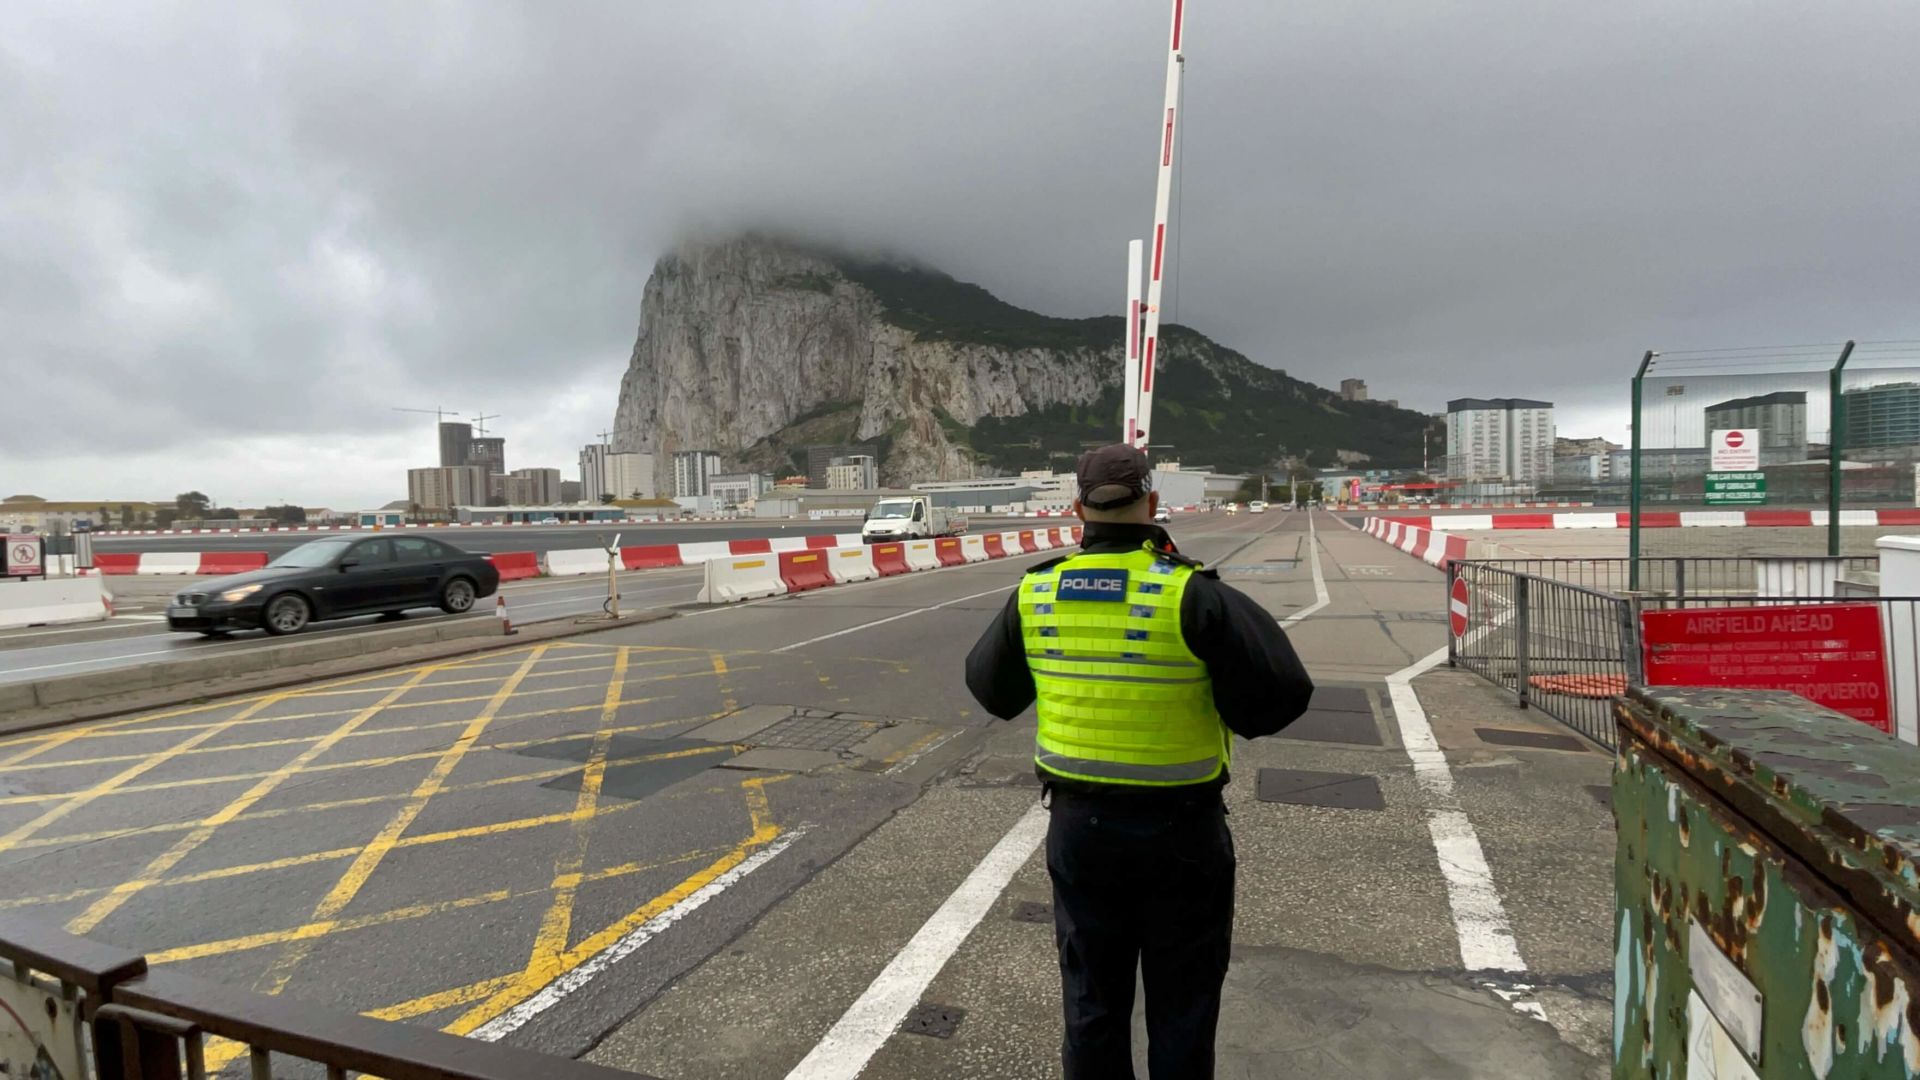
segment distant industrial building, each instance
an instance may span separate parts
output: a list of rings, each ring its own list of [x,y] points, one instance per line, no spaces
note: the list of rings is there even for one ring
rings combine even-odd
[[[758,473],[713,474],[708,481],[708,492],[717,507],[722,509],[749,505],[772,486],[770,478]]]
[[[805,452],[807,488],[825,490],[828,486],[827,469],[835,464],[844,463],[845,459],[861,455],[876,457],[875,449],[871,446],[820,446],[808,447]]]
[[[1367,385],[1364,380],[1350,378],[1341,380],[1339,392],[1342,399],[1349,401],[1368,401]]]
[[[489,472],[484,467],[474,465],[416,468],[408,470],[408,503],[427,511],[449,511],[458,506],[483,505],[490,500]]]
[[[687,498],[709,494],[709,479],[722,471],[721,458],[718,453],[710,450],[685,450],[674,452],[672,456],[672,472],[675,498]]]
[[[1900,382],[1846,390],[1843,395],[1845,414],[1845,446],[1848,451],[1862,448],[1908,446],[1920,443],[1920,383]]]
[[[1538,483],[1550,480],[1554,474],[1555,432],[1552,403],[1516,398],[1482,399],[1465,398],[1449,401],[1447,415],[1447,469],[1450,479]]]
[[[1762,449],[1785,450],[1804,456],[1807,446],[1807,400],[1805,391],[1782,391],[1736,399],[1705,407],[1705,430],[1755,429],[1759,430],[1759,444]]]
[[[552,505],[563,501],[561,494],[561,471],[553,468],[529,468],[516,470],[509,474],[510,479],[521,481],[524,485],[513,489],[526,497],[511,497],[507,500],[510,504],[523,505]]]
[[[562,480],[560,484],[560,499],[561,503],[573,504],[583,501],[583,486],[581,481],[573,480]]]
[[[827,467],[825,487],[829,490],[858,490],[873,489],[879,487],[877,461],[872,455],[854,454],[837,458]]]

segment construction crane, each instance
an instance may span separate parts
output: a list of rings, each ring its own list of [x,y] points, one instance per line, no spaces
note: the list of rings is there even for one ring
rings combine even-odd
[[[486,435],[486,431],[485,424],[488,420],[500,418],[500,414],[483,414],[470,418],[470,421],[475,427],[477,435],[483,437]]]
[[[448,410],[437,407],[431,410],[426,409],[399,407],[392,407],[393,411],[400,411],[413,413],[434,414],[439,422],[444,422],[447,415],[459,416],[459,410]]]

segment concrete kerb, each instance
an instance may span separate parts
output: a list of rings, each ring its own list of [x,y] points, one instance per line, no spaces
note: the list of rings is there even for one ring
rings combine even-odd
[[[143,665],[35,681],[0,683],[0,735],[10,735],[241,694],[280,689],[318,680],[345,677],[464,655],[517,648],[532,643],[674,618],[675,611],[651,608],[614,620],[596,616],[571,616],[516,625],[515,637],[502,636],[497,620],[479,616],[424,625],[298,641],[252,649],[226,650],[204,659]]]

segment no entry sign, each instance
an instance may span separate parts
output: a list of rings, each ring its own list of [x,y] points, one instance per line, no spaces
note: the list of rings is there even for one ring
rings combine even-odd
[[[1785,690],[1891,733],[1892,713],[1878,604],[1859,604],[1813,604],[1643,612],[1642,617],[1642,649],[1647,684]]]
[[[1470,615],[1470,592],[1466,579],[1456,577],[1450,589],[1449,604],[1449,621],[1452,634],[1455,638],[1464,637],[1469,627]]]
[[[5,576],[44,576],[43,553],[43,537],[36,534],[10,534],[5,537]]]
[[[1710,447],[1710,471],[1715,473],[1734,472],[1748,472],[1760,469],[1760,442],[1758,429],[1717,429],[1711,432]]]

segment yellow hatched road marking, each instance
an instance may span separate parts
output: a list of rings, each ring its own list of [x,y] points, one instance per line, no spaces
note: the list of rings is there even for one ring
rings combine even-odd
[[[547,650],[538,645],[455,742],[440,757],[406,803],[362,851],[313,911],[312,923],[325,923],[334,919],[361,890],[387,854],[446,781],[447,777],[477,741],[499,710],[517,689],[521,681]],[[263,992],[276,995],[285,988],[293,973],[310,952],[312,938],[295,939],[255,985]]]
[[[164,751],[148,756],[140,762],[80,792],[55,795],[50,798],[61,802],[33,819],[0,836],[0,853],[8,850],[46,826],[108,795],[119,792],[131,781],[226,730],[228,726],[275,702],[279,698],[270,696],[262,699],[224,724],[216,724]],[[46,797],[19,797],[0,801],[6,803],[40,802],[51,801]]]
[[[151,860],[133,879],[123,882],[68,923],[66,929],[70,934],[85,935],[130,899],[168,873],[188,855],[212,837],[215,831],[252,807],[322,754],[329,750],[421,682],[436,669],[422,668],[410,679],[314,743],[283,766],[258,780],[253,786],[209,817],[165,852]]]
[[[156,880],[147,884],[153,887],[169,887],[226,879],[354,857],[362,850],[358,847],[342,847],[265,861],[211,869]],[[493,836],[574,821],[572,812],[536,816],[405,837],[395,843],[395,849],[406,849],[459,840]],[[76,901],[111,893],[114,887],[90,887],[59,894],[0,900],[0,910]],[[610,760],[609,766],[666,760],[729,751],[730,745],[709,746]],[[444,787],[442,794],[577,772],[583,767],[572,766],[476,784]],[[634,801],[598,808],[597,817],[609,817],[639,808],[643,803]],[[363,805],[383,799],[402,799],[405,794],[354,800],[355,805]],[[312,807],[301,807],[269,812],[273,816],[311,811]],[[710,794],[731,789],[731,785],[706,788],[686,794]]]
[[[379,767],[437,758],[443,751],[429,750],[405,754],[310,765],[300,771],[302,775],[334,771]],[[141,785],[123,786],[110,794],[121,795],[253,780],[269,774],[271,770],[194,778]],[[563,735],[491,742],[476,748],[483,750],[513,750],[590,739],[592,733],[578,732]],[[56,801],[71,797],[66,794],[35,794],[0,798],[0,806]],[[601,709],[599,704],[500,718],[502,722],[545,715]],[[612,734],[623,734],[647,730],[685,721],[671,721],[626,725],[613,729]],[[659,699],[643,698],[624,701],[623,705],[639,704]]]
[[[626,670],[627,652],[623,650],[617,656],[614,673],[609,682],[600,721],[572,816],[569,842],[556,861],[550,887],[554,895],[537,931],[527,966],[532,967],[563,951],[570,937],[573,910],[578,896],[606,768],[606,757],[611,738],[610,729],[616,716]]]
[[[589,960],[659,914],[667,910],[746,860],[754,850],[771,842],[783,832],[772,820],[765,792],[766,785],[787,778],[783,776],[755,777],[742,783],[753,831],[747,838],[712,863],[571,948],[552,955],[538,955],[512,983],[473,1007],[442,1030],[464,1037],[539,992],[543,988]]]
[[[545,895],[550,889],[538,888],[517,890],[499,889],[450,900],[410,905],[351,918],[311,922],[294,927],[148,953],[149,964],[176,963],[252,950],[279,944],[314,941],[343,933],[383,926],[514,900]],[[583,880],[591,882],[610,880],[708,857],[725,849],[708,847],[644,863],[629,863],[584,875]]]
[[[171,709],[88,727],[81,731],[81,737],[105,737],[127,733],[126,728],[154,721],[188,715],[194,715],[268,701],[307,696],[326,689],[390,678],[404,678],[412,669],[383,671],[323,681],[297,691],[285,690],[256,695],[242,695],[227,699]],[[0,740],[0,748],[57,737],[59,733],[41,732]],[[390,687],[374,687],[369,692],[384,690]],[[222,722],[212,720],[206,727]],[[444,667],[465,666],[458,664],[448,664]]]
[[[322,735],[307,735],[197,748],[180,756],[204,755],[310,743],[330,736],[330,732]],[[0,772],[39,770],[97,765],[142,760],[150,754],[130,753],[81,759],[42,762],[11,768],[0,768]],[[463,718],[430,723],[358,730],[351,734],[355,737],[364,738],[449,727],[464,727],[470,720]],[[321,712],[254,718],[234,722],[230,727],[357,715],[361,709],[342,709]],[[418,702],[392,701],[380,707],[385,712],[489,701],[493,694]],[[521,690],[515,696],[521,698],[599,688],[603,684],[596,682],[532,690]],[[501,722],[549,713],[507,714],[499,718]],[[189,728],[158,730],[201,730],[200,725]],[[404,685],[394,690],[403,693],[412,687]],[[116,733],[123,738],[127,733]]]

